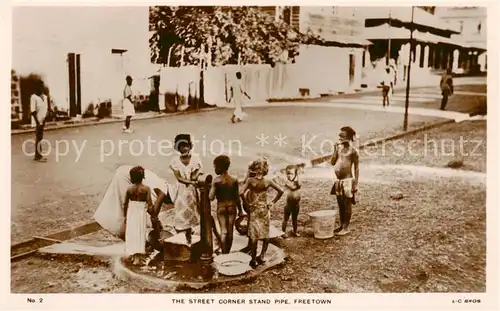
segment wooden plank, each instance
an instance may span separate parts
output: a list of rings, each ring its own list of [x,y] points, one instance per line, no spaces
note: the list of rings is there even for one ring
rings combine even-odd
[[[49,235],[43,237],[39,237],[18,243],[11,246],[11,261],[22,259],[35,253],[38,249],[49,246],[55,243],[59,243],[63,241],[71,239],[101,230],[102,228],[99,224],[95,222],[91,222],[78,227],[69,229]]]
[[[44,237],[34,236],[33,238],[35,239],[48,241],[50,242],[57,243],[61,243],[62,241],[54,239],[48,238],[49,237]]]

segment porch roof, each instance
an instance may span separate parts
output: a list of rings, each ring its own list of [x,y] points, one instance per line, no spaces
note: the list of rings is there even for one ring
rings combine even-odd
[[[386,23],[376,27],[366,27],[364,33],[364,37],[370,40],[386,40],[390,39],[395,40],[409,40],[410,36],[410,30],[405,28],[393,27]],[[416,41],[435,44],[440,43],[463,47],[469,47],[469,45],[465,42],[461,36],[456,35],[449,38],[440,36],[427,32],[416,30],[414,30],[413,37]]]
[[[408,7],[376,7],[370,8],[365,15],[365,26],[369,27],[378,26],[391,20],[391,24],[398,26],[410,27],[411,21],[412,9],[409,5]],[[414,8],[413,24],[416,29],[425,32],[425,31],[432,32],[444,32],[452,34],[460,34],[459,26],[447,22],[434,15],[427,12],[420,8]]]
[[[328,34],[330,35],[326,35],[311,37],[307,40],[306,40],[305,44],[325,46],[350,47],[364,47],[374,44],[368,40],[354,36],[350,36],[333,34]]]

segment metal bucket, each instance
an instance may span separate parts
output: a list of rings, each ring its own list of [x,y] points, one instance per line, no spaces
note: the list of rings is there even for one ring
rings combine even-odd
[[[310,218],[311,216],[313,230],[314,232],[314,237],[317,239],[325,239],[332,238],[334,235],[335,224],[336,218],[338,211],[334,210],[322,210],[318,211],[309,213]]]

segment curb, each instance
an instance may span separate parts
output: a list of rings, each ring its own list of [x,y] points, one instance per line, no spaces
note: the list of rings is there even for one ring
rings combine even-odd
[[[274,103],[285,102],[292,102],[301,101],[306,102],[322,100],[329,100],[333,98],[340,97],[350,97],[351,95],[362,94],[378,94],[381,92],[379,88],[373,87],[364,88],[352,90],[344,92],[340,91],[331,93],[326,95],[316,97],[312,97],[294,98],[288,99],[284,98],[268,99],[267,102],[271,103],[276,102]],[[433,86],[431,85],[420,85],[418,86],[411,87],[411,90],[425,89]],[[402,90],[406,88],[406,86],[396,86],[394,90]]]
[[[379,139],[374,140],[370,140],[360,145],[358,149],[361,150],[365,148],[385,143],[386,142],[394,140],[399,139],[405,136],[414,134],[429,130],[435,128],[449,124],[455,123],[455,120],[446,120],[443,121],[424,126],[405,132],[397,134],[387,137]],[[318,157],[310,160],[311,165],[314,166],[325,162],[331,160],[332,154],[324,156]]]
[[[58,125],[44,129],[45,132],[50,131],[62,129],[88,126],[104,124],[121,123],[123,122],[123,119],[104,119],[101,121],[86,122],[71,124],[64,124]],[[140,117],[133,119],[137,121],[140,120],[144,120],[160,118],[171,117],[182,115],[187,115],[191,114],[207,112],[217,110],[221,108],[217,107],[211,107],[209,108],[203,108],[198,110],[194,110],[164,114]],[[35,129],[33,128],[23,130],[11,130],[11,135],[18,135],[28,133],[34,133]]]
[[[256,270],[251,270],[244,274],[239,276],[227,277],[227,279],[195,282],[189,281],[176,281],[163,279],[159,277],[155,278],[150,275],[141,274],[133,271],[126,267],[123,263],[123,258],[118,256],[112,258],[111,263],[113,273],[120,279],[124,281],[131,282],[136,286],[153,289],[167,289],[171,291],[174,291],[179,288],[189,288],[199,290],[207,287],[225,285],[252,280],[256,278],[264,272],[277,267],[285,262],[286,254],[280,247],[273,246],[277,248],[278,255],[282,259],[270,265],[259,266]]]

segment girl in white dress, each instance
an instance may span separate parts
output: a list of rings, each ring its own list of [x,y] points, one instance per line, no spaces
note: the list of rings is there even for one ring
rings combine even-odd
[[[231,120],[233,123],[242,121],[243,119],[247,117],[247,114],[243,112],[242,108],[243,96],[244,95],[249,99],[251,99],[244,89],[242,83],[242,79],[241,81],[242,76],[241,72],[237,72],[236,75],[237,80],[236,81],[235,85],[233,87],[233,98],[235,106],[235,109],[232,117]]]
[[[137,166],[130,170],[130,178],[133,185],[128,188],[125,196],[124,209],[125,222],[126,226],[125,237],[125,254],[130,257],[134,264],[140,264],[140,254],[145,254],[147,213],[147,210],[152,208],[153,205],[151,195],[151,189],[142,183],[144,176],[144,168]]]
[[[179,154],[172,159],[169,166],[177,180],[177,193],[174,200],[175,212],[174,222],[176,231],[181,232],[185,232],[187,244],[190,245],[192,241],[192,236],[193,228],[199,225],[200,221],[200,217],[198,209],[199,197],[196,187],[198,178],[202,173],[202,164],[200,159],[197,155],[191,154],[192,146],[190,134],[180,134],[175,137],[175,149]]]

